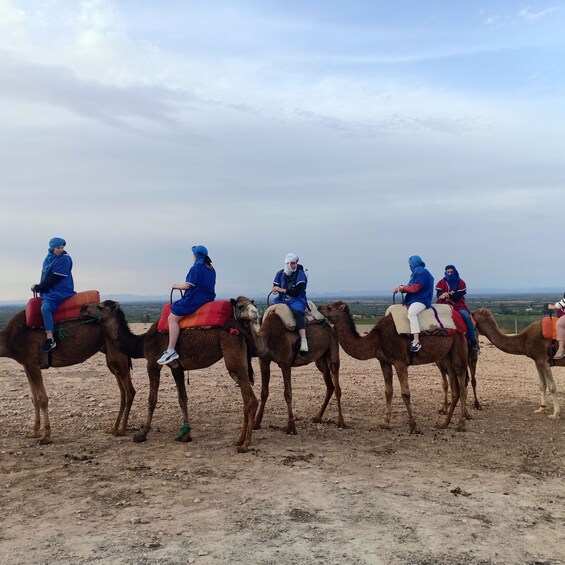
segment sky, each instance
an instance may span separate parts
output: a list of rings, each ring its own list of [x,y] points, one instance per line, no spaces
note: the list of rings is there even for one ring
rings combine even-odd
[[[408,257],[419,254],[438,281],[447,263],[455,264],[470,290],[565,289],[565,269],[560,235],[565,197],[565,4],[561,1],[311,0],[166,0],[0,0],[0,239],[0,301],[27,299],[38,280],[50,238],[64,237],[71,258],[76,289],[147,296],[168,295],[172,284],[182,283],[192,262],[191,246],[205,244],[217,270],[217,296],[266,296],[287,252],[295,252],[309,273],[308,293],[383,293],[409,280]]]

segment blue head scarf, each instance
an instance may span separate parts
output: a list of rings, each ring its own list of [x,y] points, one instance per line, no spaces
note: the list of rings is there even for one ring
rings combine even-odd
[[[58,237],[53,237],[49,242],[49,250],[52,251],[57,247],[66,245],[66,241],[62,238]]]
[[[412,272],[417,268],[420,267],[424,268],[426,264],[425,263],[421,258],[420,256],[415,255],[410,257],[408,261],[409,263],[410,268]]]
[[[454,265],[446,265],[445,270],[452,269],[454,273],[450,274],[445,273],[445,279],[449,286],[450,290],[456,292],[460,278],[458,271]]]
[[[47,276],[51,273],[55,262],[60,256],[55,254],[53,251],[57,247],[66,245],[66,241],[62,238],[58,237],[53,237],[49,242],[49,248],[48,253],[43,263],[42,267],[41,282],[43,282]]]
[[[414,255],[409,258],[409,265],[412,272],[408,285],[411,285],[414,281],[415,277],[425,268],[425,263],[420,256]]]

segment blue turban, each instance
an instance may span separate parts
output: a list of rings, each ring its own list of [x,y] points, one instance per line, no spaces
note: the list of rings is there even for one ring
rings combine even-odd
[[[197,245],[192,247],[192,251],[194,255],[198,258],[199,257],[205,257],[208,255],[208,251],[206,247],[202,245]]]
[[[49,250],[51,250],[51,251],[60,246],[65,246],[67,242],[63,239],[58,237],[53,237],[49,242]]]
[[[414,255],[409,258],[409,264],[411,271],[413,271],[418,267],[425,267],[425,263],[421,258],[420,256]]]

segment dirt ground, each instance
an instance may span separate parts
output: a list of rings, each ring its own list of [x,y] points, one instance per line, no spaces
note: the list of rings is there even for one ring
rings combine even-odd
[[[483,340],[478,370],[478,392],[484,410],[473,411],[465,433],[435,429],[441,386],[436,366],[413,367],[410,371],[413,408],[422,435],[410,435],[396,379],[391,432],[379,428],[385,402],[382,376],[377,361],[357,361],[341,352],[342,400],[347,429],[336,428],[336,404],[332,400],[320,425],[309,421],[323,400],[324,384],[314,364],[294,370],[293,390],[298,436],[284,434],[287,417],[279,369],[274,366],[270,398],[261,430],[254,431],[251,451],[238,455],[233,445],[242,424],[242,397],[221,362],[208,369],[191,372],[189,392],[193,442],[185,445],[174,442],[181,418],[169,369],[164,370],[153,428],[145,444],[133,444],[132,435],[145,418],[148,384],[143,360],[135,360],[133,377],[137,392],[127,437],[114,437],[103,432],[116,415],[119,391],[100,354],[80,366],[43,371],[50,402],[53,443],[44,447],[25,437],[34,416],[27,382],[20,365],[9,359],[0,359],[0,562],[13,564],[240,564],[550,564],[565,563],[565,420],[552,421],[542,414],[533,414],[539,403],[537,375],[532,360],[502,353]],[[565,370],[554,369],[561,404],[565,404]],[[259,377],[254,392],[261,393]]]

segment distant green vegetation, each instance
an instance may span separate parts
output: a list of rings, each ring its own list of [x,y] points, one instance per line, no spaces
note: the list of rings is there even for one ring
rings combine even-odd
[[[467,302],[471,310],[481,307],[487,308],[495,314],[499,327],[506,333],[513,333],[521,330],[531,323],[547,315],[547,304],[555,302],[556,297],[552,295],[528,294],[530,295],[511,295],[473,296],[467,297]],[[317,305],[342,300],[348,303],[357,324],[375,325],[384,314],[387,308],[392,302],[392,297],[333,297],[313,300]],[[133,323],[140,322],[150,323],[158,321],[163,304],[159,302],[126,302],[121,305],[128,320]],[[0,327],[4,327],[9,319],[24,308],[20,306],[0,306]],[[255,301],[256,305],[261,312],[267,307],[266,301]],[[400,300],[400,294],[395,296]]]

